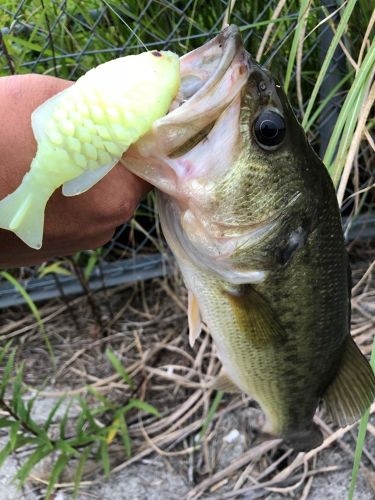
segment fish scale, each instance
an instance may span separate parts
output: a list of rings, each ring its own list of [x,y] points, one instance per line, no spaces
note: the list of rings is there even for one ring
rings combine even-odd
[[[211,334],[218,348],[219,354],[229,376],[240,388],[260,402],[263,408],[267,408],[270,414],[280,414],[285,398],[285,388],[279,385],[289,385],[284,377],[280,384],[278,364],[276,360],[278,352],[271,343],[266,349],[264,345],[254,346],[248,336],[249,328],[244,332],[240,325],[235,318],[235,314],[229,314],[228,310],[232,309],[226,300],[218,296],[217,290],[226,286],[226,283],[206,275],[199,269],[186,268],[183,263],[182,267],[184,276],[189,276],[188,287],[197,294],[202,315],[209,326]],[[194,284],[195,279],[199,281],[200,285],[204,284],[204,293],[198,291]],[[281,432],[283,425],[279,418],[278,423],[279,428],[275,428],[274,431]],[[236,366],[233,367],[229,360],[235,360]]]

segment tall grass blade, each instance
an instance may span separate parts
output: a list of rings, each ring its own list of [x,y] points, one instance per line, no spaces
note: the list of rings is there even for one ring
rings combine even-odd
[[[334,53],[341,38],[347,28],[350,17],[355,6],[357,0],[349,0],[344,10],[340,21],[335,34],[329,47],[318,76],[314,87],[302,122],[302,126],[305,127],[306,123],[307,123],[311,113],[320,88],[324,78],[331,63]]]
[[[312,126],[318,119],[323,111],[329,104],[332,99],[350,78],[352,78],[354,73],[353,71],[349,71],[341,80],[327,95],[320,103],[319,105],[306,123],[304,127],[305,132],[308,132]]]
[[[212,403],[208,411],[207,416],[204,422],[203,423],[202,428],[199,434],[199,440],[201,440],[207,431],[208,428],[212,420],[221,401],[223,396],[224,392],[220,390],[216,392],[216,393]]]
[[[26,303],[30,309],[36,320],[41,331],[44,332],[44,324],[39,311],[37,307],[24,287],[10,274],[6,271],[0,271],[0,276],[1,276],[14,286],[24,299]]]
[[[288,63],[286,72],[285,76],[284,87],[285,94],[288,92],[289,85],[291,78],[296,57],[298,46],[303,28],[304,20],[306,14],[309,6],[310,0],[302,0],[299,12],[299,15],[291,47],[288,58]]]
[[[52,273],[53,274],[57,274],[65,276],[70,276],[72,275],[71,271],[68,270],[63,267],[62,268],[61,262],[53,262],[52,264],[41,266],[38,272],[38,275],[40,278]]]
[[[97,249],[91,253],[86,266],[84,270],[84,277],[86,281],[88,281],[98,261],[101,252],[101,248]]]
[[[354,460],[353,464],[351,480],[348,496],[348,500],[353,500],[353,497],[356,485],[360,467],[361,460],[366,434],[370,413],[370,407],[365,413],[361,419],[359,427],[357,440],[356,444]],[[370,362],[372,368],[375,374],[375,340],[374,340]]]
[[[135,408],[146,413],[148,413],[157,417],[161,416],[160,415],[160,414],[156,408],[150,404],[144,401],[142,401],[138,399],[132,399],[129,404],[125,405],[127,406],[122,409],[128,411],[131,409]]]
[[[39,310],[30,296],[23,286],[10,274],[6,271],[0,271],[0,275],[15,287],[17,291],[21,294],[36,320],[40,331],[42,335],[48,351],[50,356],[51,362],[54,368],[56,367],[56,361],[51,344],[45,331],[44,323],[40,314]]]
[[[328,162],[328,169],[335,186],[337,187],[344,167],[348,149],[349,149],[356,126],[356,125],[366,92],[366,86],[364,85],[359,91],[354,101],[354,104],[347,116],[345,118],[345,123],[338,147],[338,150],[335,156],[334,162],[330,164]]]
[[[372,83],[371,88],[368,93],[367,89],[367,85],[365,85],[359,99],[361,106],[358,112],[358,117],[355,130],[350,137],[350,143],[346,144],[345,156],[343,160],[344,165],[338,163],[338,169],[340,172],[340,182],[337,191],[337,197],[339,205],[342,205],[353,164],[358,153],[365,129],[367,120],[375,101],[375,83]],[[373,72],[369,78],[368,85],[370,85],[373,80],[375,72],[375,67]]]
[[[374,39],[360,67],[357,72],[353,83],[347,95],[341,110],[330,140],[323,160],[327,167],[331,175],[334,179],[334,183],[337,185],[340,177],[343,164],[334,163],[333,160],[337,147],[340,142],[340,137],[347,122],[352,116],[353,110],[358,102],[358,95],[366,88],[369,77],[372,73],[375,62],[375,41]]]
[[[134,383],[133,381],[122,365],[120,361],[116,356],[112,350],[108,349],[106,353],[107,356],[112,365],[116,371],[121,377],[130,387],[134,387]]]

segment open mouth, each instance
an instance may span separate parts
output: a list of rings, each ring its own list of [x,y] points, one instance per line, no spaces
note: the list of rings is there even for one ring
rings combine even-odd
[[[199,99],[200,95],[212,91],[231,65],[235,57],[243,48],[241,36],[238,28],[235,24],[226,28],[214,38],[202,46],[192,51],[180,58],[181,84],[179,94],[172,104],[172,108],[175,109],[188,100],[194,97],[194,101]]]
[[[232,25],[226,28],[214,38],[202,46],[188,53],[180,59],[181,70],[181,86],[176,98],[171,105],[169,113],[157,122],[158,136],[163,143],[165,153],[176,151],[204,129],[215,122],[220,115],[236,97],[247,80],[249,72],[249,57],[243,46],[238,26]]]

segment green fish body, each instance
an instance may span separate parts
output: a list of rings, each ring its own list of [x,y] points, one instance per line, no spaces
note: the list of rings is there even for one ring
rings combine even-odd
[[[54,191],[63,184],[63,195],[72,196],[85,192],[109,172],[120,159],[126,149],[148,131],[154,121],[166,113],[177,92],[180,81],[178,57],[174,53],[153,51],[119,58],[100,65],[79,78],[76,83],[39,106],[32,114],[32,127],[38,146],[37,152],[29,171],[16,191],[0,201],[0,228],[11,230],[32,248],[40,248],[42,244],[45,206]]]
[[[206,323],[216,346],[224,369],[215,386],[232,389],[236,387],[253,397],[260,405],[266,416],[264,432],[284,437],[295,449],[306,450],[321,444],[322,436],[312,418],[322,399],[333,420],[340,426],[356,421],[373,401],[375,394],[375,378],[370,366],[350,336],[350,272],[335,192],[326,169],[309,144],[291,109],[283,90],[266,70],[254,62],[242,46],[238,29],[232,25],[206,45],[181,58],[181,90],[168,115],[156,121],[150,131],[127,152],[126,161],[129,170],[157,186],[161,221],[165,236],[176,257],[189,292],[189,316],[190,338],[192,344],[199,333],[201,320]]]

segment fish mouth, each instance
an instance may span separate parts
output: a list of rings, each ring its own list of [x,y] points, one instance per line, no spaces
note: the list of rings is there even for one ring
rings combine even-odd
[[[243,46],[242,39],[238,27],[231,24],[210,41],[180,58],[180,67],[181,83],[179,91],[175,99],[172,103],[168,114],[155,123],[158,130],[158,138],[164,153],[168,156],[180,148],[203,130],[214,124],[220,115],[238,95],[247,81],[250,70],[250,58]]]
[[[173,109],[184,104],[189,100],[190,107],[203,96],[209,92],[213,92],[217,84],[234,61],[235,56],[240,52],[244,51],[242,40],[239,29],[236,25],[230,25],[221,32],[214,38],[202,46],[192,51],[180,58],[181,85],[179,94],[172,104]]]

